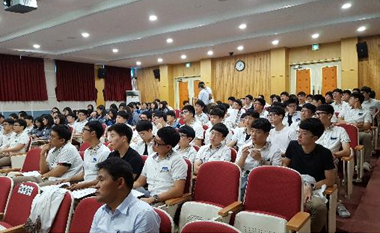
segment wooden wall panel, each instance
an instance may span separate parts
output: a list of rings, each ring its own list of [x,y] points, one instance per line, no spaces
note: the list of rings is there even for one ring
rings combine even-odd
[[[313,51],[311,50],[311,46],[305,46],[293,48],[289,49],[289,63],[299,63],[309,61],[326,60],[324,59],[340,58],[341,56],[341,43],[340,41],[338,42],[328,43],[324,44],[320,44],[320,49],[317,51]]]
[[[261,94],[265,95],[265,99],[269,100],[271,90],[270,85],[270,51],[250,54],[246,54],[238,56],[215,59],[212,62],[212,88],[215,100],[219,100],[226,103],[229,96],[234,96],[238,98],[244,97],[248,94],[255,96]],[[239,60],[243,60],[247,67],[241,72],[236,71],[235,64]]]
[[[172,65],[173,69],[173,78],[181,77],[185,77],[200,76],[200,62],[191,62],[191,67],[187,68],[185,63],[180,64]]]
[[[157,67],[149,67],[151,68],[147,68],[139,69],[137,73],[137,80],[138,90],[140,91],[141,95],[141,102],[152,102],[154,99],[159,98],[159,83],[158,79],[155,79],[153,72],[153,70],[159,68]]]
[[[369,57],[366,59],[359,59],[359,85],[360,87],[364,86],[368,86],[372,88],[376,93],[376,98],[379,99],[380,93],[380,36],[375,36],[371,37],[359,38],[360,42],[366,41],[368,46],[368,53]]]

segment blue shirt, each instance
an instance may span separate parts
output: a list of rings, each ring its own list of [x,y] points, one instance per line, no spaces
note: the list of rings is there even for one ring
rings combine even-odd
[[[90,232],[93,233],[102,233],[100,232],[109,233],[136,233],[143,232],[150,233],[155,233],[159,232],[160,218],[151,206],[145,202],[139,200],[130,193],[124,200],[116,209],[113,214],[112,211],[106,204],[99,208],[95,214],[92,224]]]

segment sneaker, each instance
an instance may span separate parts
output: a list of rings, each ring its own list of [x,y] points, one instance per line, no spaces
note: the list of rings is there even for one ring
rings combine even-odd
[[[363,165],[363,169],[369,171],[371,171],[371,166],[368,162],[364,162]]]
[[[344,218],[348,218],[350,217],[350,213],[345,207],[342,203],[339,203],[337,206],[337,212],[340,217]]]

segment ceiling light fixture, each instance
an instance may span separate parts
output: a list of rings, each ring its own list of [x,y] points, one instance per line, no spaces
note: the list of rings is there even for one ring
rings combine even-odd
[[[210,50],[206,53],[210,56],[212,56],[214,54],[212,50]]]
[[[156,15],[150,15],[149,18],[150,21],[156,21],[158,19]]]
[[[320,35],[317,33],[316,33],[311,36],[314,40],[315,39],[319,38]]]
[[[236,48],[241,51],[245,48],[241,45]]]
[[[87,38],[91,35],[90,34],[86,32],[85,32],[81,34],[83,36],[81,37]]]
[[[113,53],[118,53],[119,51],[119,50],[115,48],[115,49],[112,50]]]
[[[366,30],[367,28],[364,26],[362,26],[357,29],[358,32],[362,32]]]
[[[158,58],[157,60],[160,64],[161,62],[162,64],[163,60],[162,58]]]
[[[187,57],[184,53],[182,56],[181,54],[181,59],[186,59]]]
[[[32,46],[36,49],[39,49],[41,46],[37,44],[35,44]]]
[[[352,4],[350,3],[347,3],[343,4],[341,8],[343,9],[347,9],[351,8]]]
[[[279,44],[279,40],[275,40],[273,41],[272,42],[273,45],[278,45]]]
[[[247,25],[245,24],[240,24],[239,27],[239,29],[243,30],[246,29]]]
[[[173,39],[171,38],[169,38],[165,41],[170,44],[171,43],[173,42]]]
[[[141,61],[136,61],[136,65],[139,66],[142,64]]]

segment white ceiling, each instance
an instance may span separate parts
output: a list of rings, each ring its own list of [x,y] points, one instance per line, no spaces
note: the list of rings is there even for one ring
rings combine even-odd
[[[38,0],[38,10],[25,14],[17,14],[0,10],[0,53],[56,59],[126,67],[136,67],[136,61],[142,61],[142,67],[158,66],[157,58],[164,58],[164,64],[173,64],[199,60],[209,57],[206,52],[210,49],[214,51],[213,57],[225,57],[230,52],[237,54],[268,50],[277,47],[292,47],[337,41],[348,37],[380,35],[380,0],[374,0]],[[353,5],[350,9],[342,10],[341,6],[348,2]],[[158,21],[150,22],[148,18],[151,14],[157,15]],[[368,29],[362,33],[355,30],[362,25]],[[248,24],[244,31],[237,27],[242,23]],[[82,38],[81,32],[91,33],[89,38]],[[275,39],[281,40],[277,46],[270,44]],[[310,37],[315,33],[321,34],[317,40]],[[167,44],[166,39],[170,37],[175,41],[171,44]],[[33,44],[41,44],[41,49],[34,49]],[[245,46],[243,51],[236,50],[239,45]],[[183,54],[187,55],[186,61],[179,58]],[[119,51],[116,55],[111,51],[116,47]]]

